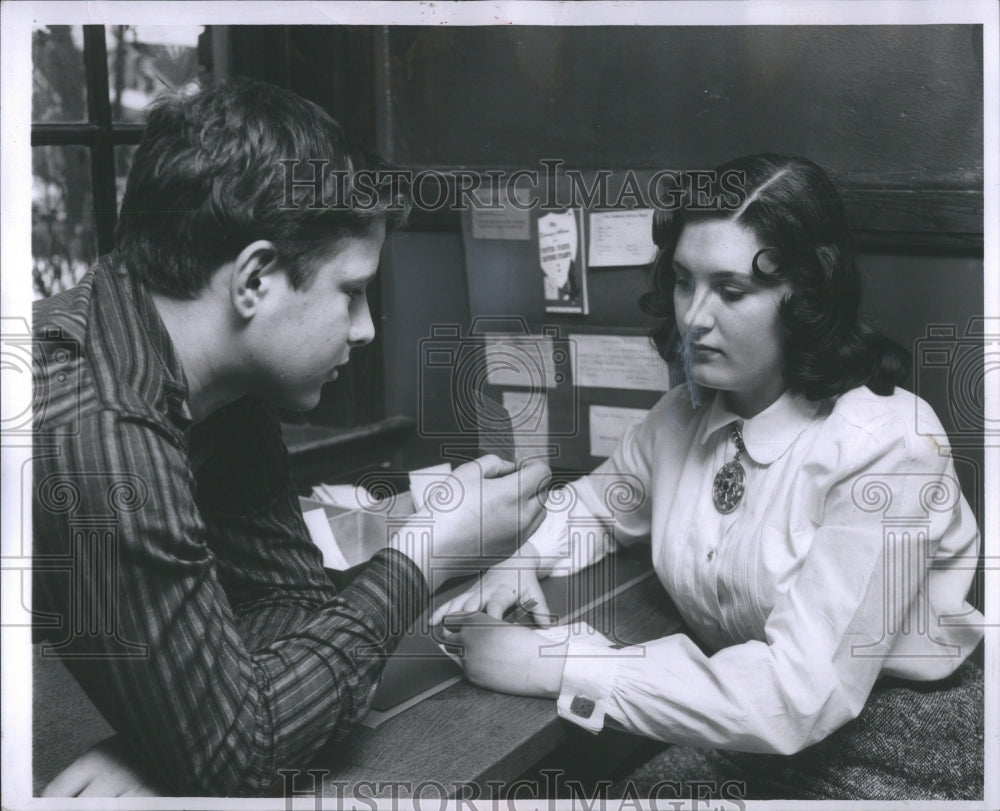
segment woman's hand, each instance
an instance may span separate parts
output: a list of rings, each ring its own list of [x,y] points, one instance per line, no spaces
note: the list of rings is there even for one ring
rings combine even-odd
[[[440,605],[432,614],[430,625],[439,625],[446,616],[453,614],[463,614],[485,611],[488,616],[500,620],[508,609],[516,604],[529,611],[538,625],[544,627],[551,625],[554,621],[537,578],[537,559],[527,556],[514,556],[491,568],[475,583],[463,592]],[[533,551],[533,547],[526,543],[527,550]]]
[[[551,642],[530,628],[503,622],[482,613],[477,613],[446,621],[445,627],[456,632],[448,638],[447,647],[459,656],[467,676],[472,683],[491,690],[518,695],[557,698],[561,687],[567,644]]]
[[[111,737],[99,743],[78,758],[51,781],[42,792],[42,797],[72,797],[81,796],[104,797],[131,796],[163,796],[147,779],[136,763],[129,759],[119,738]]]

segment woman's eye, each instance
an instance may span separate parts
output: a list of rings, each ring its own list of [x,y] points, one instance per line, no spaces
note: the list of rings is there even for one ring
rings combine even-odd
[[[720,296],[724,301],[733,302],[743,299],[745,295],[745,291],[738,288],[723,286],[719,291]]]

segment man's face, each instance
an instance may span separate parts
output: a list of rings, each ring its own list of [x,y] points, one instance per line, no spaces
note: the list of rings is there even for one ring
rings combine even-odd
[[[374,327],[367,302],[366,287],[374,279],[385,234],[385,223],[376,223],[365,237],[346,237],[337,243],[326,258],[320,261],[316,274],[307,285],[293,289],[283,271],[276,271],[264,305],[252,322],[253,338],[248,343],[254,377],[253,392],[279,407],[300,411],[308,410],[318,405],[322,385],[337,378],[338,368],[347,363],[351,348],[369,343],[374,338]]]

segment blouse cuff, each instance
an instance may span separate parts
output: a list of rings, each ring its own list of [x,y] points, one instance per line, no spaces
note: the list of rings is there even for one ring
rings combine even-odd
[[[613,686],[618,665],[618,655],[615,649],[588,642],[571,639],[568,644],[562,680],[561,691],[557,701],[558,715],[594,733],[601,731]]]

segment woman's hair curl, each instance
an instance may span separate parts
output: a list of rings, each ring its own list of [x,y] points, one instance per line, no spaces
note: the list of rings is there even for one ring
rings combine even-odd
[[[778,306],[783,333],[783,374],[790,390],[813,400],[835,397],[864,384],[877,394],[888,395],[908,376],[909,356],[906,350],[872,330],[861,321],[861,280],[840,196],[823,169],[807,159],[770,154],[742,157],[717,168],[709,195],[721,204],[709,211],[686,200],[673,210],[656,210],[653,223],[653,239],[660,249],[653,270],[652,289],[639,300],[643,312],[663,319],[651,336],[659,352],[669,362],[677,359],[680,344],[673,304],[673,255],[686,223],[716,219],[729,220],[751,230],[763,247],[753,258],[752,273],[763,284],[789,283],[791,291]]]

